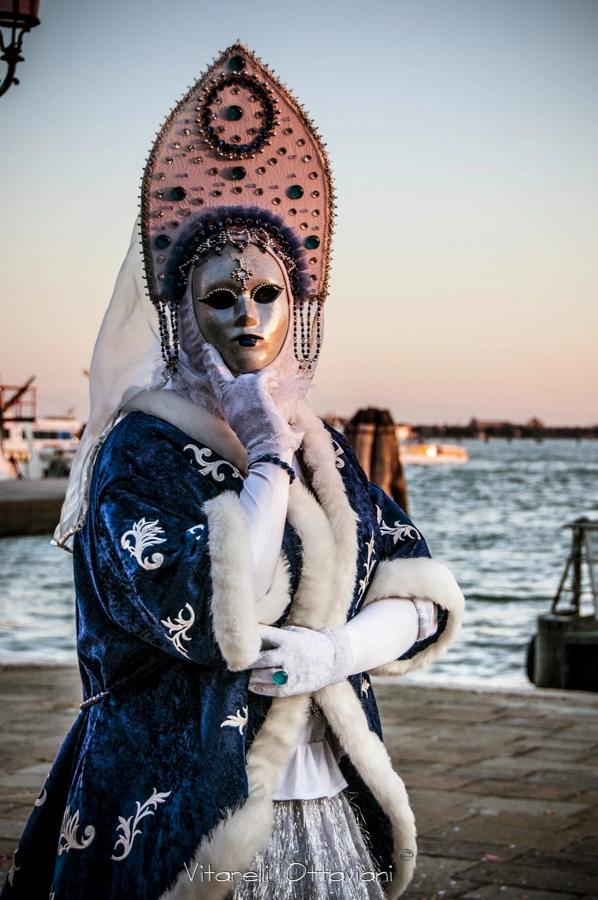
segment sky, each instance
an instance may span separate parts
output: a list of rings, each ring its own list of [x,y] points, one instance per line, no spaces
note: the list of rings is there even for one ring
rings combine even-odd
[[[554,425],[598,423],[598,2],[594,0],[388,0],[269,0],[234,2],[211,0],[40,0],[41,25],[25,37],[19,84],[0,99],[0,322],[0,382],[17,384],[36,373],[40,414],[88,413],[86,368],[126,250],[136,215],[143,163],[163,118],[214,57],[238,38],[261,57],[302,101],[326,140],[336,179],[338,217],[323,351],[316,378],[318,412],[349,415],[364,404],[390,408],[398,422],[467,422],[471,416],[525,421],[535,415]]]

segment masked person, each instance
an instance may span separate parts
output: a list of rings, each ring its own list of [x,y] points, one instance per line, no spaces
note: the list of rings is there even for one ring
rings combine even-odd
[[[414,822],[403,783],[388,761],[369,673],[402,674],[436,659],[458,632],[463,597],[449,572],[430,558],[425,542],[402,510],[365,476],[344,437],[316,418],[306,400],[322,340],[322,308],[327,290],[333,204],[331,177],[321,141],[295,99],[247,49],[237,44],[224,53],[170,115],[157,138],[144,175],[141,216],[96,345],[91,372],[91,415],[73,469],[56,543],[73,548],[78,617],[78,651],[85,700],[33,810],[4,886],[2,898],[185,900],[189,898],[378,898],[399,896],[412,876],[416,851]]]

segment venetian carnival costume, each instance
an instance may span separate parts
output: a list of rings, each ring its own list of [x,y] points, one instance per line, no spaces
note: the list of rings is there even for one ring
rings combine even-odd
[[[396,898],[406,889],[416,861],[415,827],[406,792],[385,751],[369,673],[400,675],[430,663],[443,652],[459,630],[463,598],[449,571],[430,558],[424,539],[402,510],[365,476],[345,438],[313,415],[305,399],[321,345],[323,305],[327,291],[333,209],[332,182],[323,145],[297,101],[244,46],[236,44],[220,57],[170,114],[152,149],[143,179],[141,216],[96,345],[91,372],[91,416],[73,467],[56,543],[73,549],[77,600],[78,646],[84,701],[32,812],[2,891],[2,898],[216,900],[220,898]],[[197,309],[222,311],[242,301],[274,306],[275,293],[289,316],[278,353],[261,371],[233,376],[198,324]],[[213,261],[235,259],[226,285],[198,297],[195,288]],[[250,281],[262,258],[276,275],[261,285]],[[249,353],[259,340],[247,328],[234,346]],[[309,866],[338,876],[324,881],[308,876]]]

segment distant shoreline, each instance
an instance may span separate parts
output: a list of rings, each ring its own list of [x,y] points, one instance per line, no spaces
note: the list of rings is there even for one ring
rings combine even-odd
[[[516,439],[540,441],[552,439],[563,440],[598,440],[598,425],[589,427],[582,427],[518,425],[511,423],[478,423],[470,425],[411,425],[411,439],[418,439],[427,440],[435,438],[468,439],[486,440],[491,439],[502,439],[511,440]]]
[[[523,423],[519,423],[502,420],[487,420],[473,417],[468,424],[457,424],[439,423],[416,424],[401,422],[396,423],[397,435],[400,442],[407,441],[442,439],[472,439],[485,440],[490,438],[515,439],[528,439],[539,441],[550,439],[591,440],[598,440],[598,424],[587,426],[546,425],[541,419],[534,417]],[[328,414],[324,418],[330,425],[343,429],[352,419]]]

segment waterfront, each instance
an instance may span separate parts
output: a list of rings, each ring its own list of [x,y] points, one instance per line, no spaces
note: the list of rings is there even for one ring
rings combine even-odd
[[[547,441],[541,444],[523,440],[482,442],[473,440],[463,442],[470,454],[470,463],[459,466],[408,467],[406,473],[412,517],[427,539],[433,555],[449,565],[464,590],[467,601],[464,628],[459,644],[428,671],[409,677],[413,680],[512,688],[527,686],[523,665],[526,645],[534,629],[537,614],[546,610],[556,589],[568,551],[570,533],[560,526],[581,514],[598,518],[598,441]],[[0,662],[68,663],[74,661],[74,636],[75,626],[71,556],[52,547],[47,536],[0,539]]]
[[[540,444],[524,440],[469,441],[463,442],[470,455],[470,463],[460,466],[408,467],[407,476],[411,514],[429,542],[431,553],[450,566],[466,596],[466,611],[461,639],[445,658],[417,677],[419,681],[431,680],[514,688],[528,686],[524,671],[525,650],[539,613],[546,611],[556,591],[568,552],[572,534],[561,526],[582,514],[598,519],[598,442],[548,441]]]

